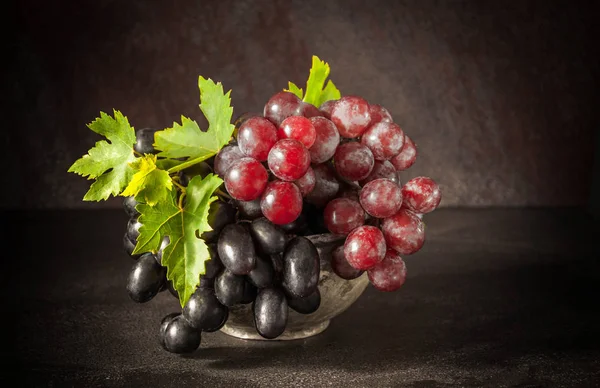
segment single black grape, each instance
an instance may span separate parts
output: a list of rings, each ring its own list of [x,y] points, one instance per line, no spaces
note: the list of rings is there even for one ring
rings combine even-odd
[[[140,233],[140,232],[139,228],[143,225],[139,222],[137,217],[133,217],[129,219],[127,226],[127,235],[131,242],[135,244]]]
[[[219,235],[225,226],[235,222],[236,214],[236,210],[231,204],[220,201],[215,201],[210,204],[208,219],[208,223],[212,228],[213,230],[205,232],[200,237],[207,242],[214,242],[218,240]]]
[[[272,223],[266,217],[261,217],[251,222],[251,234],[258,252],[267,255],[283,252],[287,241],[285,232],[283,229]]]
[[[244,286],[244,291],[242,301],[241,299],[240,304],[245,304],[252,303],[255,299],[257,295],[258,291],[257,287],[254,286],[249,280],[250,279],[245,279]]]
[[[157,152],[153,146],[154,142],[154,136],[158,129],[148,128],[143,128],[136,131],[136,143],[134,146],[135,151],[141,154],[152,154]]]
[[[138,203],[133,196],[129,196],[124,198],[123,203],[123,207],[126,213],[130,218],[139,216],[139,212],[137,211],[135,207],[136,207]]]
[[[212,168],[208,163],[204,162],[200,162],[189,167],[183,170],[178,173],[179,179],[180,184],[184,186],[188,185],[190,180],[196,176],[203,178],[213,172]]]
[[[179,354],[186,353],[190,353],[196,350],[199,346],[201,342],[201,332],[189,325],[182,315],[179,315],[171,319],[170,323],[167,324],[164,334],[164,338],[163,340],[165,349],[170,352]]]
[[[149,253],[144,253],[135,263],[130,273],[127,284],[127,290],[130,298],[136,302],[141,303],[149,301],[158,293],[166,279],[165,274],[166,268],[159,265],[156,260],[153,254]]]
[[[264,258],[259,256],[257,259],[255,268],[248,274],[248,280],[255,286],[259,288],[265,288],[273,285],[275,273],[270,257]]]
[[[246,275],[255,267],[256,261],[256,255],[253,242],[249,232],[245,227],[239,224],[229,224],[223,228],[218,240],[218,254],[224,266],[233,273],[237,275]]]
[[[127,233],[126,232],[123,236],[123,247],[126,253],[131,257],[136,260],[140,257],[140,253],[135,255],[133,253],[135,247],[135,243],[131,242],[129,238]]]
[[[215,295],[220,302],[224,305],[230,307],[241,302],[244,298],[245,284],[245,280],[244,276],[236,275],[227,269],[224,269],[216,278],[214,283]]]
[[[288,306],[286,298],[284,294],[281,290],[274,288],[266,288],[259,291],[257,296],[253,305],[254,320],[257,331],[262,337],[269,339],[274,339],[283,333],[287,324],[288,314]]]
[[[321,300],[321,295],[318,287],[313,293],[306,297],[302,298],[288,298],[288,306],[297,312],[301,314],[310,314],[316,312],[320,306]]]
[[[283,261],[282,286],[289,294],[295,297],[307,297],[316,290],[318,283],[320,271],[320,261],[318,251],[312,242],[304,237],[299,236],[294,238],[287,244],[283,257]]]
[[[224,325],[227,320],[229,312],[228,308],[219,302],[215,295],[214,290],[206,288],[199,288],[192,295],[186,304],[183,309],[183,316],[190,325],[197,329],[208,332],[213,332],[218,330]]]
[[[234,203],[237,208],[239,212],[239,216],[241,219],[252,220],[263,216],[260,204],[260,198],[250,201],[243,201],[235,200]]]
[[[159,332],[159,341],[163,349],[167,350],[165,344],[164,340],[167,327],[171,322],[174,318],[180,315],[180,313],[176,312],[174,312],[167,315],[161,320]]]

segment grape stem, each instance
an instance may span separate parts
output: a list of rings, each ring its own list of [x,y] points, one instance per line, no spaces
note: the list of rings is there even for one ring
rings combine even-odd
[[[207,159],[207,157],[205,156],[201,156],[196,158],[185,161],[182,163],[178,165],[174,166],[167,170],[169,174],[178,172],[186,168],[190,167]]]
[[[185,193],[186,192],[186,188],[180,184],[174,179],[172,179],[172,183],[179,188],[182,193]]]
[[[183,200],[186,194],[187,193],[183,192],[182,193],[179,198],[178,203],[178,207],[183,210]]]
[[[215,190],[215,192],[217,195],[220,195],[231,200],[233,198],[228,194],[219,189]]]

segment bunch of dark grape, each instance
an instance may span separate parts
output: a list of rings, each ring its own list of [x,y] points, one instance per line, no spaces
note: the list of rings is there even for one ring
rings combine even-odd
[[[345,242],[332,252],[331,268],[342,279],[354,279],[366,272],[371,283],[377,290],[392,291],[399,289],[405,282],[406,266],[401,256],[416,253],[424,244],[425,231],[422,215],[435,210],[441,199],[440,188],[428,177],[417,177],[401,185],[398,173],[413,166],[418,153],[415,144],[394,121],[386,109],[355,96],[346,96],[317,107],[302,101],[292,93],[280,92],[270,98],[261,114],[246,113],[236,120],[234,138],[215,157],[181,172],[178,181],[185,186],[194,175],[204,175],[213,172],[222,177],[228,197],[211,203],[209,222],[213,230],[202,235],[209,247],[211,258],[206,264],[206,273],[200,277],[200,284],[181,312],[167,315],[160,324],[161,345],[171,353],[193,352],[200,344],[200,333],[219,330],[226,323],[230,306],[252,303],[256,330],[262,337],[275,339],[285,331],[289,308],[308,315],[319,308],[319,254],[307,235],[324,233],[346,236]],[[138,257],[128,282],[128,292],[135,302],[146,302],[166,288],[177,296],[160,262],[163,249],[169,242],[166,238],[157,254],[144,254]],[[139,230],[134,198],[126,198],[124,205],[130,219],[124,241],[125,248],[131,255]],[[142,130],[138,132],[138,147],[152,153],[151,137]]]

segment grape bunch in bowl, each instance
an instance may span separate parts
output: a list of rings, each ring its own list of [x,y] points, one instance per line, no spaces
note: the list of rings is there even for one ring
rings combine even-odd
[[[327,328],[331,319],[346,310],[362,293],[368,284],[384,292],[397,291],[406,281],[406,266],[402,257],[421,250],[426,236],[423,215],[437,208],[441,199],[440,187],[429,177],[416,177],[402,184],[398,174],[415,164],[418,148],[385,108],[356,95],[343,96],[329,78],[330,66],[315,56],[305,90],[292,83],[269,99],[260,113],[244,113],[232,122],[231,91],[225,93],[221,84],[199,76],[200,107],[210,125],[203,131],[195,121],[182,116],[180,122],[161,130],[145,128],[136,131],[121,112],[103,113],[87,127],[104,137],[68,170],[94,180],[83,200],[98,201],[121,195],[129,219],[123,239],[124,250],[135,260],[125,287],[132,300],[144,304],[166,289],[179,301],[181,309],[162,318],[158,332],[161,347],[172,353],[190,353],[200,346],[202,333],[218,331],[245,339],[296,339],[318,334]]]

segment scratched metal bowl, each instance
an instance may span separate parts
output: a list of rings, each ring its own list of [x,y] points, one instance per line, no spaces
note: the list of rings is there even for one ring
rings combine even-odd
[[[321,304],[317,311],[311,314],[304,315],[290,309],[285,332],[274,340],[289,340],[305,338],[316,335],[324,331],[329,325],[331,319],[341,314],[353,304],[365,290],[369,282],[366,273],[353,280],[345,280],[336,275],[332,270],[330,263],[331,259],[331,252],[338,246],[342,244],[345,238],[328,234],[305,236],[315,244],[320,256],[320,277],[318,286],[321,294]],[[257,333],[254,323],[252,304],[238,305],[231,308],[227,322],[221,330],[226,334],[239,338],[257,340],[267,340]]]

